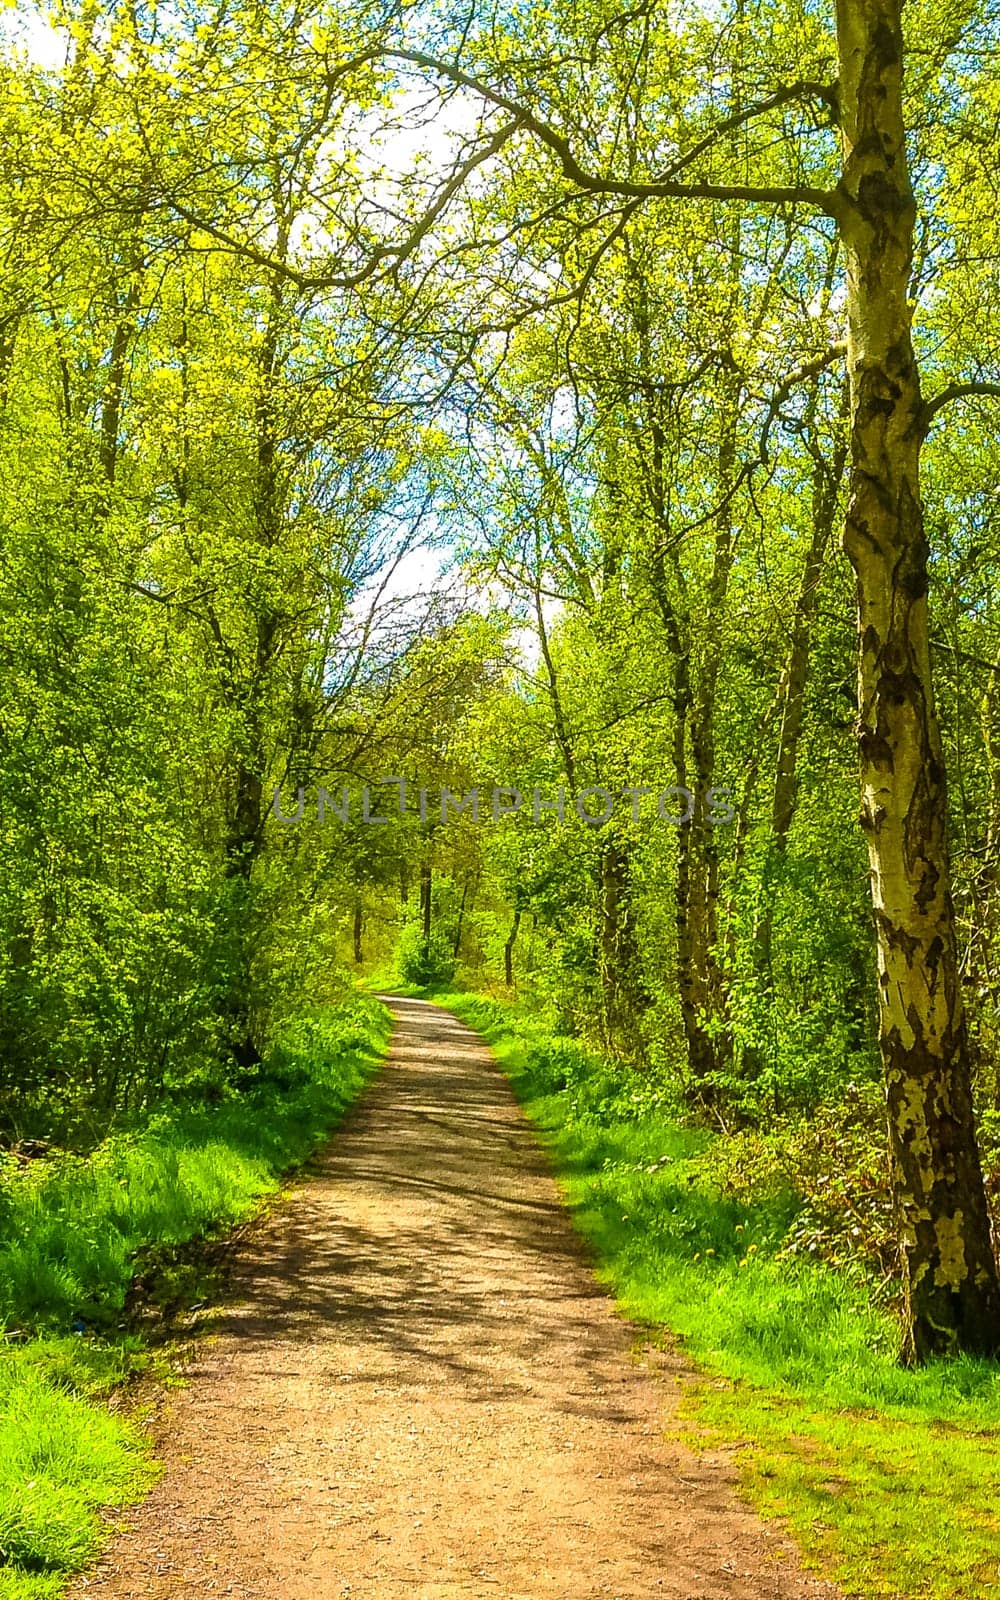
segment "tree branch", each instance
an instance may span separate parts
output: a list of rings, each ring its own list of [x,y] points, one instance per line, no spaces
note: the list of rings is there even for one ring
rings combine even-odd
[[[760,444],[760,462],[765,465],[769,463],[768,440],[771,428],[778,415],[781,406],[798,385],[820,374],[846,353],[846,342],[840,341],[831,346],[820,356],[800,367],[783,380],[772,396],[761,433]]]
[[[491,104],[506,111],[558,157],[565,178],[584,192],[638,199],[651,198],[684,198],[734,200],[771,204],[804,204],[833,217],[842,211],[842,200],[836,190],[817,189],[809,186],[763,186],[701,182],[680,183],[668,178],[639,183],[598,177],[580,166],[567,139],[519,102],[451,64],[421,51],[393,50],[386,53],[392,58],[417,65],[481,96]],[[797,85],[768,99],[755,108],[725,120],[716,132],[736,127],[756,111],[761,113],[798,96],[807,88],[829,101],[833,91],[827,86]],[[671,171],[688,164],[685,156]]]
[[[941,409],[955,400],[973,396],[985,396],[1000,397],[1000,383],[981,381],[972,381],[961,383],[953,383],[947,386],[936,396],[924,404],[922,418],[925,432],[929,430],[934,418]]]
[[[288,279],[301,289],[356,288],[380,275],[391,276],[418,247],[451,201],[478,167],[498,153],[521,124],[515,119],[502,126],[481,146],[455,168],[447,182],[401,241],[374,245],[366,261],[353,272],[340,274],[314,273],[297,269],[285,260],[259,249],[248,241],[236,239],[224,229],[186,205],[174,195],[165,192],[164,200],[182,219],[219,242],[226,249]]]
[[[804,80],[779,90],[772,95],[744,109],[736,111],[718,123],[689,151],[677,159],[663,175],[664,179],[673,177],[711,147],[725,133],[734,131],[760,115],[794,102],[818,100],[827,106],[835,117],[838,110],[837,87]]]

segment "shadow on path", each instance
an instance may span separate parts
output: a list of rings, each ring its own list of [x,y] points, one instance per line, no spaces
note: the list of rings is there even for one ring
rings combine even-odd
[[[113,1544],[99,1571],[73,1593],[113,1600],[230,1594],[253,1600],[440,1600],[454,1596],[533,1600],[640,1600],[803,1600],[835,1592],[801,1573],[782,1541],[734,1500],[727,1457],[692,1456],[663,1432],[677,1389],[631,1359],[631,1337],[594,1279],[536,1141],[484,1044],[456,1019],[423,1001],[393,1000],[396,1029],[386,1065],[303,1185],[243,1249],[216,1336],[199,1344],[189,1386],[161,1425],[165,1477]]]

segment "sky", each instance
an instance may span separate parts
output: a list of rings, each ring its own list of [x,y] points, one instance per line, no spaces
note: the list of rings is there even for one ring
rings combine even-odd
[[[45,69],[61,68],[65,60],[67,39],[65,32],[54,28],[46,19],[39,8],[18,5],[0,11],[0,39],[24,51],[32,62]]]

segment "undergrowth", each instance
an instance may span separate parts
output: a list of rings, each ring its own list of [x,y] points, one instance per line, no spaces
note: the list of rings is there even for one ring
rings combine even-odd
[[[4,1345],[0,1367],[0,1600],[47,1600],[96,1555],[103,1534],[99,1508],[132,1503],[146,1491],[156,1474],[140,1427],[102,1402],[152,1359],[142,1339],[128,1329],[126,1305],[139,1262],[147,1275],[159,1259],[173,1284],[187,1281],[173,1264],[179,1247],[221,1236],[277,1192],[287,1171],[307,1158],[354,1100],[384,1052],[390,1026],[385,1008],[371,998],[359,997],[291,1027],[250,1088],[213,1107],[162,1112],[138,1131],[114,1135],[84,1158],[61,1153],[23,1166],[9,1157],[0,1168],[0,1317]]]
[[[553,1039],[535,1019],[503,1003],[455,993],[435,997],[487,1037],[551,1153],[578,1225],[594,1249],[600,1272],[630,1319],[670,1331],[691,1355],[701,1376],[687,1391],[682,1410],[693,1441],[740,1441],[743,1488],[763,1515],[782,1517],[808,1559],[852,1594],[876,1600],[984,1600],[1000,1591],[1000,1451],[1000,1367],[966,1357],[909,1371],[897,1362],[900,1330],[873,1266],[832,1265],[801,1250],[810,1213],[810,1174],[797,1187],[793,1173],[762,1162],[758,1184],[748,1168],[734,1184],[725,1138],[681,1125],[649,1082],[600,1060],[571,1040]]]

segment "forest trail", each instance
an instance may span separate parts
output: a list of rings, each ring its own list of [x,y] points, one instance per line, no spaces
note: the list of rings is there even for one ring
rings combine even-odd
[[[817,1600],[836,1591],[804,1575],[782,1539],[735,1500],[728,1454],[692,1455],[664,1431],[678,1386],[662,1357],[659,1372],[632,1354],[633,1335],[596,1284],[536,1141],[483,1042],[447,1013],[417,1000],[392,1001],[397,1027],[387,1065],[314,1167],[314,1172],[238,1250],[230,1304],[216,1323],[216,1337],[198,1341],[188,1389],[170,1398],[155,1430],[166,1473],[147,1501],[128,1516],[96,1573],[72,1586],[72,1600],[172,1600],[229,1595],[248,1600],[525,1600]]]

